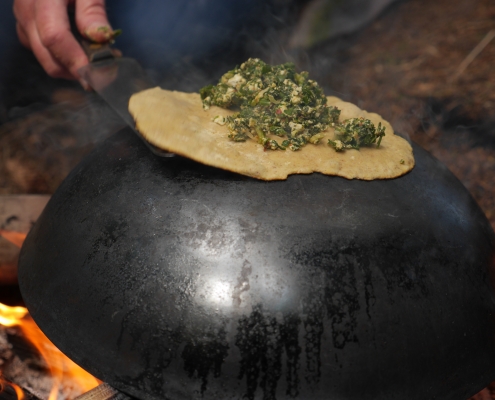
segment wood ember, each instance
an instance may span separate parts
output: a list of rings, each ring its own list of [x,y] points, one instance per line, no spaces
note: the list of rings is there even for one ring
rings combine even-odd
[[[27,342],[22,338],[22,334],[18,328],[7,328],[0,326],[0,359],[2,374],[5,378],[28,390],[39,398],[47,399],[53,383],[46,365],[42,359],[36,354],[36,350]]]
[[[22,391],[23,400],[42,400],[37,397],[28,391],[13,383],[8,381],[4,377],[0,376],[0,400],[19,400],[19,395],[15,389]]]
[[[50,373],[47,363],[39,354],[36,349],[24,336],[21,330],[17,327],[6,328],[0,325],[0,375],[24,389],[39,399],[43,400],[47,400],[53,387],[54,381]],[[72,399],[84,393],[75,380],[65,379],[61,383],[58,392],[58,400],[65,400]]]

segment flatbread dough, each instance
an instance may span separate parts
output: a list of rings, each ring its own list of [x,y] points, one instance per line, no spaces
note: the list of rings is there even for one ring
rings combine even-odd
[[[409,172],[414,166],[414,159],[411,146],[406,140],[394,134],[391,125],[377,114],[364,111],[351,103],[345,102],[336,97],[328,97],[328,104],[338,107],[341,111],[340,121],[354,117],[369,118],[376,126],[380,121],[386,128],[386,134],[383,138],[380,147],[363,147],[359,150],[347,150],[337,153],[326,141],[334,138],[334,131],[331,127],[325,132],[325,137],[316,145],[308,144],[298,151],[266,150],[254,140],[243,142],[235,142],[227,138],[228,128],[212,121],[213,117],[232,115],[233,111],[213,106],[208,110],[203,110],[199,94],[164,90],[158,87],[143,91],[132,96],[129,103],[129,110],[135,120],[137,129],[149,142],[158,147],[205,164],[264,180],[284,180],[291,174],[307,174],[315,172],[347,178],[367,180],[395,178]]]

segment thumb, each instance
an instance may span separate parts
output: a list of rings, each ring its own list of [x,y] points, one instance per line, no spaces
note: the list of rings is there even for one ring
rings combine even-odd
[[[106,42],[113,38],[113,31],[108,21],[105,8],[105,0],[76,0],[75,3],[76,24],[80,32],[89,39],[96,42]]]

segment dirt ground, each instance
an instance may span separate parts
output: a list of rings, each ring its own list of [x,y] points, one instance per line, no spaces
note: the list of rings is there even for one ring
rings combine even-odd
[[[391,122],[397,132],[408,136],[444,162],[469,190],[495,228],[495,70],[495,3],[491,0],[453,1],[443,0],[411,0],[394,5],[355,37],[340,52],[337,60],[327,74],[318,67],[318,61],[325,52],[325,45],[311,52],[309,57],[319,75],[319,82],[332,89],[335,93],[367,110],[377,112]]]

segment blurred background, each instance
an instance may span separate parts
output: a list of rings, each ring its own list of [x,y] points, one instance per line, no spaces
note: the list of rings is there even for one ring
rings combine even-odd
[[[495,201],[493,179],[495,168],[495,39],[495,4],[490,0],[429,1],[425,0],[396,1],[392,0],[250,0],[228,1],[220,0],[154,1],[108,0],[107,5],[111,25],[124,31],[115,44],[127,56],[136,58],[146,69],[155,82],[164,88],[197,92],[203,85],[216,82],[223,72],[250,57],[259,57],[270,63],[294,61],[298,69],[307,70],[324,88],[328,95],[336,95],[369,111],[377,112],[392,123],[396,131],[416,141],[445,163],[468,188],[495,228]],[[3,0],[0,7],[0,194],[27,193],[52,193],[71,169],[96,143],[114,132],[119,125],[118,119],[94,93],[85,93],[77,83],[49,78],[30,53],[17,42],[11,2]]]
[[[392,123],[396,131],[416,141],[445,163],[468,188],[495,228],[495,200],[493,180],[495,169],[495,42],[495,4],[490,0],[429,1],[347,0],[241,0],[234,2],[222,0],[154,1],[108,0],[107,5],[111,25],[124,31],[115,44],[127,56],[134,57],[143,65],[156,83],[165,88],[197,92],[203,85],[216,82],[223,72],[250,57],[259,57],[270,63],[294,61],[298,69],[307,70],[324,88],[328,95],[336,95],[369,111],[377,112]],[[119,125],[118,119],[94,93],[85,93],[76,82],[48,78],[31,53],[18,44],[10,2],[4,0],[0,6],[0,194],[27,193],[52,193],[75,164],[98,142],[114,132]]]

